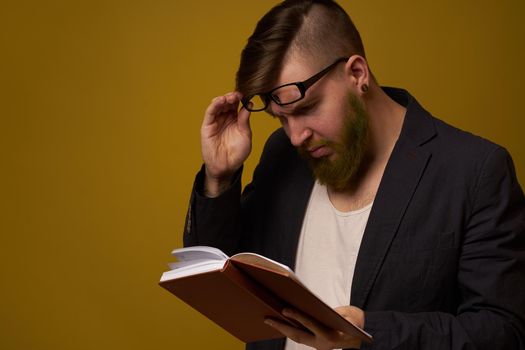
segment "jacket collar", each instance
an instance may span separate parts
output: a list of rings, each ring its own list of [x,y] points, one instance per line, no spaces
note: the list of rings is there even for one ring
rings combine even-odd
[[[432,116],[428,113],[408,91],[398,88],[386,87],[382,87],[383,91],[392,99],[407,109],[404,121],[399,139],[407,139],[413,142],[414,145],[421,146],[436,136],[436,131]]]
[[[367,299],[381,270],[383,264],[392,243],[395,238],[408,206],[414,194],[431,158],[431,152],[423,146],[436,136],[436,131],[433,118],[407,91],[400,89],[384,88],[385,92],[397,102],[406,107],[407,109],[401,132],[390,157],[381,180],[364,234],[358,255],[354,275],[351,294],[351,304],[361,308],[366,308]]]

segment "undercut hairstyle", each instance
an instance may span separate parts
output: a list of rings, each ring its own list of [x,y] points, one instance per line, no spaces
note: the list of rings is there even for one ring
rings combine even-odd
[[[286,0],[273,8],[260,19],[241,54],[240,64],[236,77],[236,90],[247,96],[266,92],[274,88],[285,61],[291,55],[297,55],[307,62],[311,62],[320,68],[331,63],[341,57],[349,57],[356,54],[366,58],[360,34],[344,9],[333,0]]]

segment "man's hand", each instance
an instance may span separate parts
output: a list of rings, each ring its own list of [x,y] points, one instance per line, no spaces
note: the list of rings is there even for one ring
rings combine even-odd
[[[361,340],[355,337],[336,330],[327,328],[299,311],[290,309],[285,309],[282,315],[297,321],[311,332],[308,332],[277,320],[268,318],[264,322],[276,329],[284,335],[296,342],[310,346],[318,350],[328,350],[342,348],[350,348],[359,349],[361,345]],[[364,328],[364,312],[359,308],[352,306],[344,306],[334,309],[341,315],[355,325],[361,328]]]
[[[232,92],[225,95],[214,98],[206,110],[201,129],[201,145],[203,158],[205,165],[206,174],[205,181],[205,192],[207,196],[213,197],[219,195],[223,188],[228,185],[232,174],[239,169],[247,158],[251,151],[252,143],[252,135],[249,123],[250,112],[243,108],[238,112],[238,108],[241,97],[240,92]]]

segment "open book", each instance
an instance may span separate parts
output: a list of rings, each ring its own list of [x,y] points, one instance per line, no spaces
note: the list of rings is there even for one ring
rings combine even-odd
[[[242,253],[229,257],[217,248],[204,246],[196,246],[173,250],[172,254],[178,261],[170,264],[171,270],[163,273],[159,284],[242,341],[247,342],[284,337],[280,333],[263,322],[266,317],[279,319],[298,327],[302,327],[294,321],[283,316],[281,311],[286,307],[293,307],[310,316],[328,327],[357,336],[366,342],[372,342],[372,337],[363,330],[349,322],[326,304],[305,287],[288,267],[263,256],[252,253]]]

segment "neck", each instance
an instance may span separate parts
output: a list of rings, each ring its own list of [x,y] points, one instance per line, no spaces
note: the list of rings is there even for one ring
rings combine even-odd
[[[395,145],[399,137],[402,127],[406,112],[406,108],[402,106],[393,100],[376,84],[371,84],[370,88],[365,96],[364,100],[369,116],[369,144],[368,157],[370,162],[377,162],[386,164]]]

